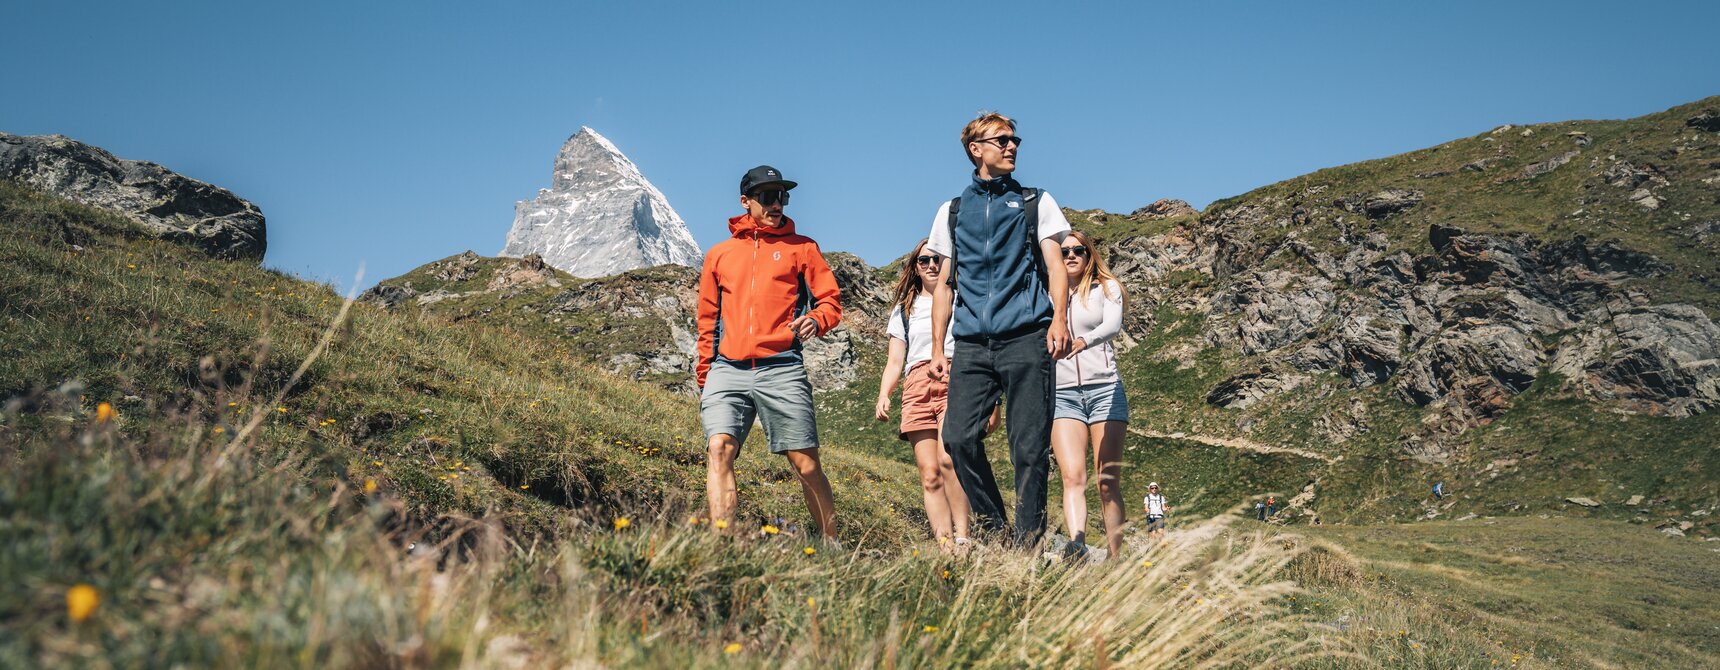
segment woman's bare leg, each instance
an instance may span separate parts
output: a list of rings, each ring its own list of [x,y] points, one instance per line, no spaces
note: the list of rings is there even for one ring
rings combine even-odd
[[[1109,554],[1112,558],[1118,555],[1122,544],[1125,510],[1121,482],[1122,456],[1127,423],[1120,421],[1105,421],[1092,424],[1089,428],[1094,449],[1094,470],[1097,474],[1100,503],[1106,531]]]
[[[952,549],[952,517],[946,494],[951,480],[947,478],[941,466],[939,455],[942,450],[935,430],[927,429],[907,433],[907,440],[912,444],[922,489],[923,502],[934,537],[946,553]]]
[[[1073,419],[1057,419],[1053,422],[1051,446],[1062,477],[1063,488],[1062,501],[1064,510],[1066,529],[1072,540],[1084,534],[1088,512],[1086,503],[1088,429],[1084,422]]]

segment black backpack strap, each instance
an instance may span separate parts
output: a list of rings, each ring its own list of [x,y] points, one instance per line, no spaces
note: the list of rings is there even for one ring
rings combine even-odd
[[[1041,282],[1042,287],[1048,286],[1047,269],[1037,234],[1039,219],[1040,189],[1023,187],[1021,191],[1025,217],[1026,241],[1031,256],[1034,260],[1034,270]]]
[[[903,338],[904,343],[911,346],[908,314],[906,308],[909,303],[903,303],[899,308],[900,323],[903,331]]]
[[[958,196],[950,201],[946,221],[950,238],[950,253],[951,267],[948,275],[945,280],[945,284],[953,289],[957,287],[956,266],[959,247],[956,241],[956,223],[961,198]]]
[[[796,303],[793,313],[794,318],[797,319],[810,313],[814,305],[814,299],[809,287],[804,271],[797,274],[797,296]],[[799,352],[803,346],[798,332],[794,332],[793,350]]]

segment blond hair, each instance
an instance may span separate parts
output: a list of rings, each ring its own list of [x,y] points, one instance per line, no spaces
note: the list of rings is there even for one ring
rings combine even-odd
[[[994,112],[982,111],[977,117],[966,125],[961,134],[961,144],[965,155],[977,168],[978,160],[968,149],[969,145],[999,130],[1007,129],[1013,132],[1016,126],[1016,122],[1010,118]]]
[[[1077,230],[1072,230],[1067,234],[1088,248],[1088,263],[1074,290],[1082,305],[1086,305],[1092,287],[1096,284],[1102,285],[1106,282],[1115,282],[1119,294],[1119,301],[1127,308],[1127,294],[1121,283],[1109,269],[1097,246],[1096,241],[1085,233]]]

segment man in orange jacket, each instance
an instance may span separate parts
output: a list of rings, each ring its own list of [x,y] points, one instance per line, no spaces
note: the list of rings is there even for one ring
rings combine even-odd
[[[748,213],[728,220],[733,237],[716,245],[705,257],[701,273],[697,316],[699,357],[695,376],[701,389],[700,412],[708,441],[707,482],[710,515],[713,523],[728,522],[736,510],[736,484],[733,463],[756,417],[762,423],[771,452],[785,454],[802,486],[808,508],[824,537],[834,539],[834,513],[830,483],[821,468],[811,388],[801,357],[801,343],[835,329],[841,318],[839,288],[815,241],[795,233],[795,223],[782,213],[795,182],[785,180],[775,168],[761,165],[747,172],[740,184],[740,202]]]

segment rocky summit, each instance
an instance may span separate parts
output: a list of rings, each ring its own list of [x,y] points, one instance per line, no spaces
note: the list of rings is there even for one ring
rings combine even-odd
[[[151,162],[121,159],[104,150],[59,135],[21,136],[0,132],[0,179],[10,180],[37,190],[124,215],[158,237],[193,245],[217,257],[261,259],[266,251],[265,219],[257,207],[227,190],[183,176]]]
[[[515,220],[500,256],[522,257],[536,254],[553,267],[579,277],[601,277],[635,269],[667,264],[697,266],[702,255],[688,228],[663,195],[613,143],[586,126],[564,143],[555,160],[551,188],[541,190],[534,199],[517,203]]]

